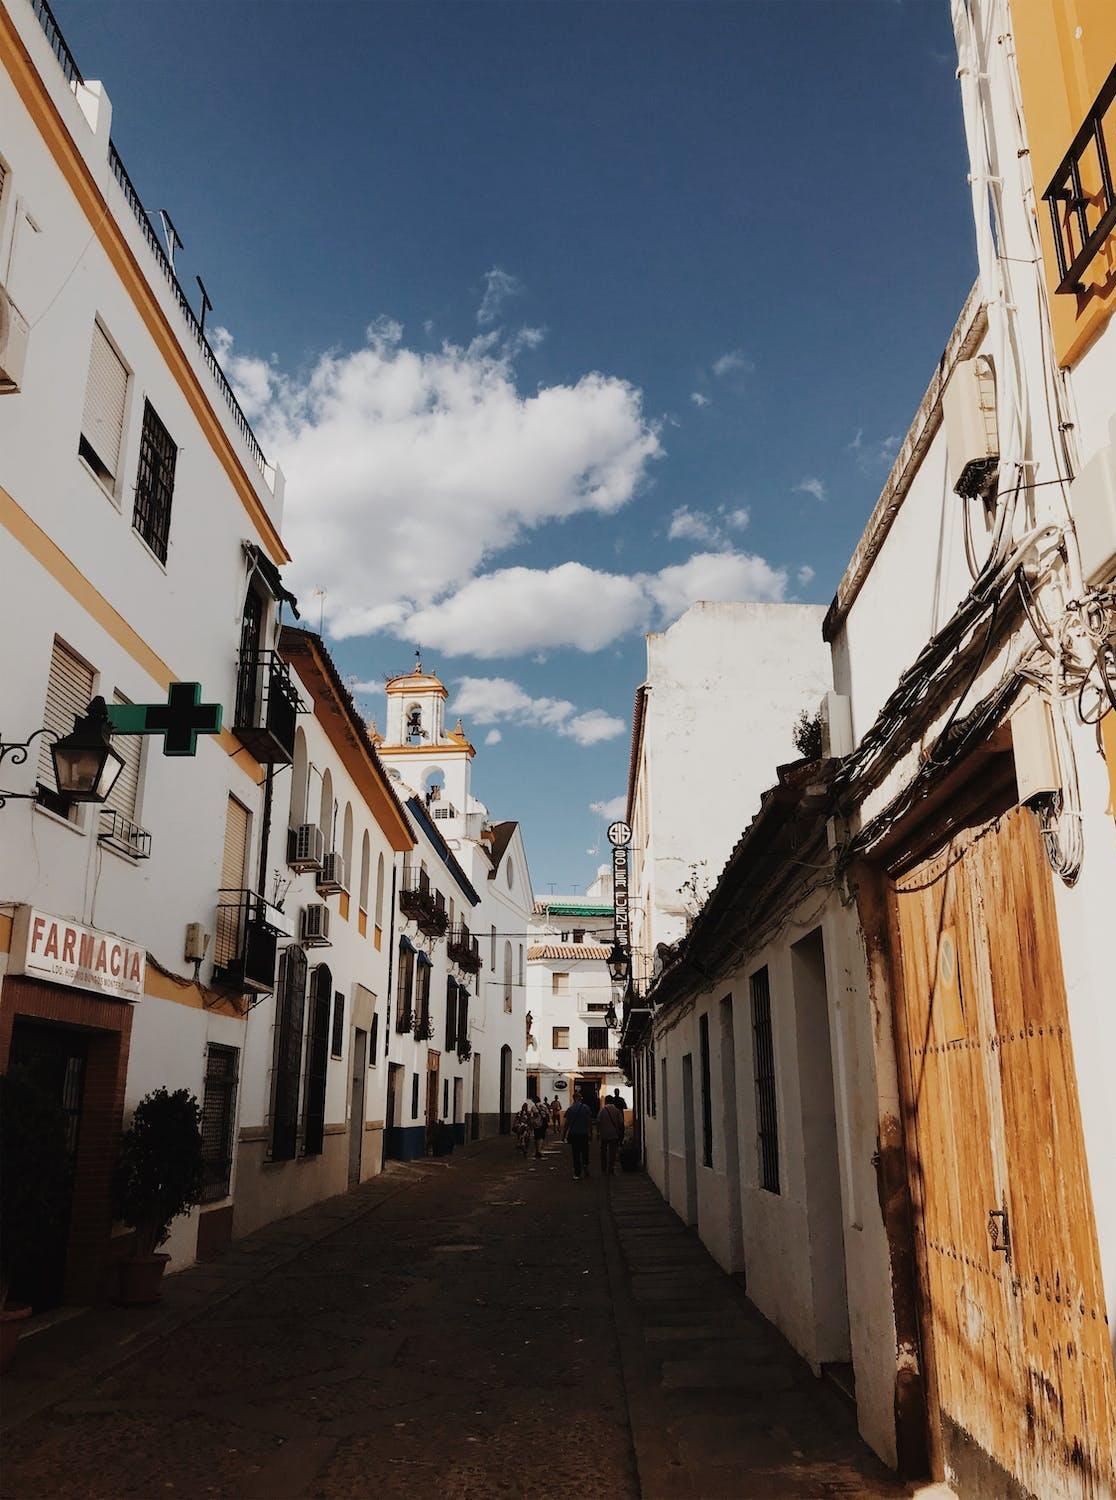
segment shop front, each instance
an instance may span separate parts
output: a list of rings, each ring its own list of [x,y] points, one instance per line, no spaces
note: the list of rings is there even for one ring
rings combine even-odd
[[[50,1244],[11,1295],[39,1310],[62,1303],[88,1303],[100,1300],[108,1291],[111,1226],[111,1179],[121,1131],[133,1012],[144,991],[146,952],[125,939],[28,906],[20,906],[13,917],[9,960],[0,990],[0,1071],[19,1074],[56,1105],[62,1116],[68,1162],[69,1205]]]

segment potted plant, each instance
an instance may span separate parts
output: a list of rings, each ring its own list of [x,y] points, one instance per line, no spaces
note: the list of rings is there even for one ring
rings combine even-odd
[[[33,1276],[36,1267],[54,1251],[64,1231],[69,1201],[70,1176],[64,1117],[60,1104],[24,1070],[16,1067],[0,1077],[0,1369],[6,1369],[14,1357],[24,1321],[33,1310],[27,1305],[8,1306],[8,1292]]]
[[[162,1275],[171,1256],[158,1250],[168,1237],[173,1220],[200,1202],[202,1189],[201,1111],[195,1096],[184,1088],[170,1092],[163,1086],[142,1098],[123,1137],[114,1182],[114,1208],[117,1217],[136,1231],[133,1252],[119,1262],[119,1301],[125,1305],[146,1305],[160,1300]]]

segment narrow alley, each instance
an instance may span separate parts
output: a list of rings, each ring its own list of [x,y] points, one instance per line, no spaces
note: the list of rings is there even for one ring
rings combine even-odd
[[[397,1165],[362,1187],[239,1242],[220,1259],[169,1279],[163,1306],[151,1312],[99,1309],[29,1336],[5,1389],[3,1500],[150,1497],[337,1497],[358,1495],[468,1497],[603,1493],[617,1500],[638,1496],[766,1497],[907,1496],[858,1439],[850,1410],[802,1364],[668,1209],[642,1174],[574,1182],[560,1144],[549,1143],[542,1162],[524,1161],[500,1139],[469,1148],[451,1160]]]

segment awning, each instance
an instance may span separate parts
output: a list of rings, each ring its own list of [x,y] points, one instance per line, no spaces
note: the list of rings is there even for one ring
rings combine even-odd
[[[296,619],[300,617],[296,598],[283,584],[279,570],[256,543],[245,541],[243,546],[253,568],[259,574],[272,597],[277,601],[284,601],[289,604]]]

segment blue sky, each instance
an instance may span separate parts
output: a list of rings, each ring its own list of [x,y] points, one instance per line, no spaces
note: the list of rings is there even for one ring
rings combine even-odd
[[[185,283],[205,277],[226,361],[266,445],[288,470],[288,530],[306,617],[324,611],[333,651],[370,711],[383,714],[375,683],[411,661],[416,641],[462,702],[478,755],[475,785],[496,816],[522,819],[536,888],[567,890],[590,879],[602,823],[589,809],[624,790],[631,700],[645,663],[642,630],[663,626],[692,596],[829,599],[974,275],[961,121],[946,0],[750,0],[746,3],[298,3],[150,3],[56,0],[57,16],[86,76],[103,78],[114,105],[113,134],[149,209],[168,208],[186,244],[177,261]]]

